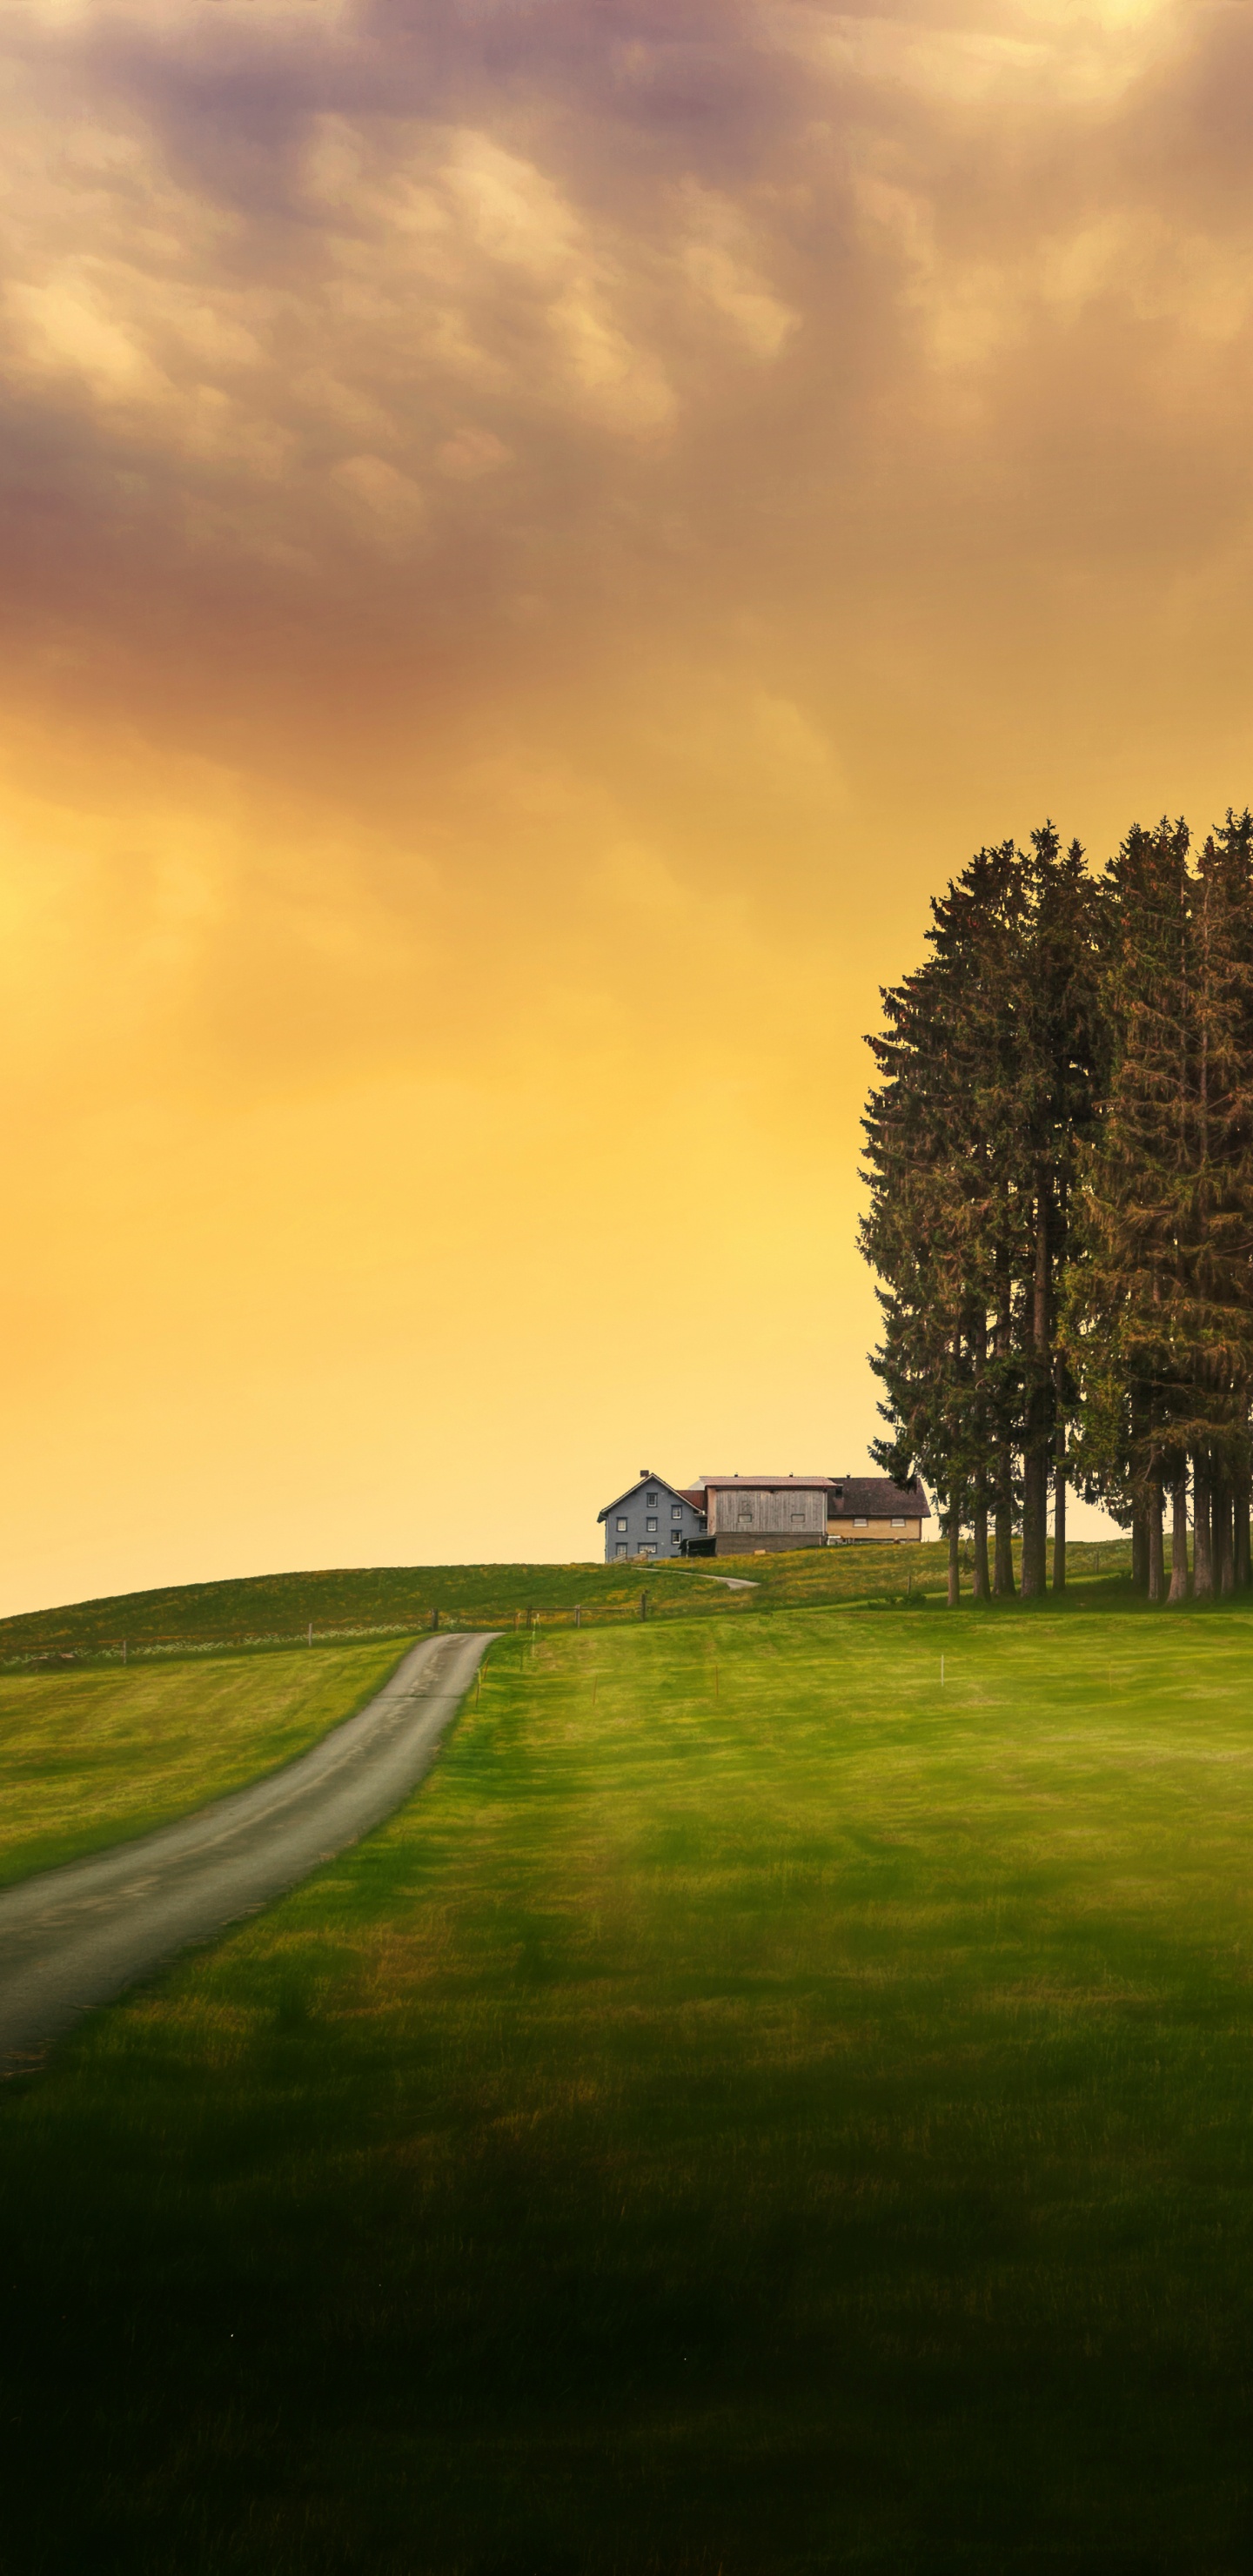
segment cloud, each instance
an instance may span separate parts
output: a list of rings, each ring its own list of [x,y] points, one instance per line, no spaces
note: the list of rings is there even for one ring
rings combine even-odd
[[[799,316],[787,308],[770,290],[754,266],[749,228],[739,209],[728,200],[689,181],[681,194],[690,237],[681,254],[683,269],[699,293],[725,319],[750,352],[762,360],[774,359],[798,326]]]
[[[467,423],[441,444],[437,452],[437,463],[444,474],[460,481],[476,481],[485,475],[495,473],[511,461],[512,450],[492,432]]]
[[[369,453],[342,459],[331,469],[334,481],[363,515],[367,530],[389,546],[406,546],[423,530],[427,513],[423,494],[414,482],[387,460]]]
[[[376,706],[375,652],[428,669],[434,639],[467,688],[470,667],[613,664],[635,636],[725,656],[736,618],[818,615],[849,640],[899,594],[974,568],[967,515],[1013,487],[1022,495],[1005,567],[1046,523],[1078,578],[1158,478],[1152,546],[1208,546],[1216,510],[1243,508],[1243,447],[1212,424],[1235,417],[1248,385],[1253,209],[1232,102],[1253,87],[1242,29],[1183,5],[977,8],[942,26],[920,5],[877,19],[781,0],[651,6],[452,9],[139,6],[28,9],[13,14],[0,240],[9,411],[0,431],[11,617],[108,625],[111,652],[165,626],[172,578],[197,584],[205,642],[234,617],[239,671],[277,618],[319,662],[345,637]],[[1135,462],[1111,513],[1107,458],[1122,439]],[[1204,457],[1205,496],[1186,508],[1183,483]],[[117,550],[128,564],[127,612],[118,634]],[[1000,576],[989,557],[980,576],[992,615]],[[44,531],[35,589],[32,507]]]
[[[500,1309],[498,1248],[476,1235],[476,1277],[428,1262],[420,1174],[439,1173],[441,1239],[505,1206],[512,1267],[586,1284],[605,1248],[647,1238],[736,1272],[761,1239],[832,1293],[807,1344],[756,1343],[744,1309],[701,1328],[712,1423],[744,1386],[785,1385],[801,1423],[824,1371],[862,1366],[851,1178],[874,988],[915,961],[929,892],[974,846],[1053,812],[1099,854],[1136,809],[1206,812],[1250,791],[1248,597],[1253,371],[1253,36],[1242,11],[986,0],[857,15],[817,0],[481,0],[27,2],[6,11],[0,176],[0,812],[9,1123],[27,1139],[31,1176],[100,1171],[105,1269],[76,1305],[84,1353],[112,1315],[119,1383],[150,1364],[129,1333],[143,1226],[160,1231],[172,1286],[209,1318],[261,1278],[278,1319],[300,1310],[326,1247],[373,1240],[371,1208],[390,1191],[389,1278],[433,1277],[431,1379],[474,1390],[483,1318]],[[496,1390],[556,1382],[570,1347],[544,1297]],[[607,1382],[600,1303],[584,1344],[593,1413]],[[211,1169],[230,1260],[190,1205]],[[280,1323],[254,1366],[286,1384]],[[341,1338],[371,1348],[368,1288]],[[677,1406],[696,1366],[687,1337],[674,1368]],[[198,1368],[171,1327],[170,1370]],[[288,1418],[313,1418],[303,1377]]]

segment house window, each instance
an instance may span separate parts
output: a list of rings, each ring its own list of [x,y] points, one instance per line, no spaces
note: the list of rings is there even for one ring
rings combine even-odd
[[[615,1548],[615,1554],[618,1559],[626,1559],[628,1556],[628,1547],[626,1543],[618,1543]]]
[[[658,1522],[656,1516],[647,1518],[646,1523],[646,1528],[649,1533],[656,1533],[658,1526]]]
[[[671,1515],[672,1521],[681,1521],[683,1508],[681,1504],[675,1504],[671,1506]]]
[[[626,1532],[628,1528],[628,1521],[625,1516],[621,1516],[616,1519],[616,1528],[618,1532]]]
[[[892,1527],[902,1529],[906,1526],[906,1521],[905,1516],[893,1516],[892,1523]]]
[[[658,1499],[656,1492],[649,1492],[646,1497],[647,1507],[651,1509],[656,1507]]]
[[[646,1542],[641,1546],[640,1554],[645,1557],[651,1558],[656,1556],[657,1550],[655,1542],[651,1543]]]
[[[793,1508],[790,1517],[793,1525],[804,1525],[806,1517],[804,1507]]]
[[[867,1528],[869,1519],[865,1516],[854,1516],[854,1528]]]
[[[751,1526],[753,1517],[751,1502],[741,1502],[737,1508],[738,1524],[745,1526]]]

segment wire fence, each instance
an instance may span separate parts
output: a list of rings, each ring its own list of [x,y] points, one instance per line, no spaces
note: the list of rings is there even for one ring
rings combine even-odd
[[[891,1566],[854,1568],[846,1556],[839,1561],[847,1581],[798,1590],[759,1583],[750,1588],[709,1590],[698,1599],[645,1586],[629,1599],[553,1604],[494,1603],[415,1607],[411,1616],[382,1621],[306,1622],[296,1629],[236,1629],[207,1636],[168,1633],[131,1638],[90,1637],[0,1653],[0,1673],[17,1673],[134,1665],[188,1657],[273,1653],[447,1633],[494,1631],[504,1637],[628,1625],[646,1621],[753,1615],[765,1610],[899,1606],[947,1596],[947,1552],[937,1545],[922,1552],[893,1550]],[[1067,1583],[1124,1575],[1130,1567],[1130,1542],[1070,1541],[1066,1551]],[[973,1546],[965,1541],[959,1559],[965,1592],[974,1566]]]

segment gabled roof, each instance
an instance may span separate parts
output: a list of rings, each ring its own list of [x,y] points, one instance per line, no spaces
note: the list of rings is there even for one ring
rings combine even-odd
[[[603,1522],[609,1515],[646,1487],[654,1487],[678,1500],[687,1502],[690,1507],[699,1511],[704,1507],[694,1500],[691,1494],[674,1487],[664,1477],[651,1473],[638,1477],[634,1484],[598,1512],[598,1522]]]
[[[854,1476],[830,1479],[832,1517],[844,1518],[859,1516],[889,1518],[896,1514],[919,1519],[932,1516],[925,1493],[917,1477],[904,1486],[887,1477]]]
[[[821,1490],[827,1492],[829,1516],[843,1519],[855,1517],[888,1518],[899,1515],[919,1519],[932,1517],[924,1489],[916,1477],[904,1486],[885,1476],[707,1476],[689,1488],[677,1488],[663,1477],[651,1473],[642,1476],[598,1513],[600,1523],[646,1487],[654,1487],[705,1516],[708,1492],[741,1489],[778,1492],[789,1490]]]
[[[747,1489],[777,1491],[792,1489],[826,1489],[832,1480],[826,1476],[765,1475],[749,1476],[738,1475],[728,1476],[711,1476],[703,1478],[702,1482],[707,1489],[725,1490],[740,1487]]]

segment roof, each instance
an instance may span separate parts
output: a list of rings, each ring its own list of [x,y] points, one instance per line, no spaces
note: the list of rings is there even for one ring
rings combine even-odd
[[[705,1488],[722,1490],[740,1487],[756,1490],[815,1489],[827,1489],[832,1481],[829,1476],[760,1475],[756,1476],[708,1476],[701,1480]]]
[[[685,1502],[698,1511],[703,1510],[703,1504],[690,1493],[672,1486],[664,1477],[649,1472],[637,1478],[629,1488],[601,1509],[598,1515],[598,1522],[603,1522],[608,1516],[645,1487],[655,1487]]]
[[[878,1518],[889,1518],[903,1513],[910,1518],[932,1517],[925,1493],[917,1477],[904,1486],[887,1477],[854,1476],[828,1479],[837,1518],[846,1518],[861,1515]]]
[[[708,1492],[741,1489],[778,1492],[788,1490],[823,1490],[829,1494],[834,1518],[901,1516],[920,1519],[932,1517],[924,1489],[916,1477],[904,1486],[887,1477],[775,1476],[708,1476],[689,1488],[677,1488],[662,1476],[646,1473],[598,1513],[601,1522],[646,1486],[658,1488],[703,1516]]]

